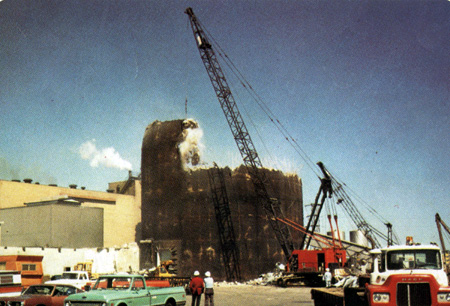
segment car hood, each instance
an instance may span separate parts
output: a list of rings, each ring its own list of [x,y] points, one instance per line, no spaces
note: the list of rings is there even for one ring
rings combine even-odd
[[[71,295],[65,300],[70,301],[107,301],[119,298],[123,298],[124,297],[124,293],[129,291],[121,290],[109,290],[102,289],[98,290],[93,290],[86,292]]]

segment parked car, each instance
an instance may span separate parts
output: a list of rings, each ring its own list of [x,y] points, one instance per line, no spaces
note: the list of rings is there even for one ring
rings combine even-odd
[[[83,291],[72,285],[48,284],[42,284],[40,285],[31,285],[18,296],[10,296],[0,297],[0,306],[34,306],[38,305],[43,306],[63,306],[65,298],[72,294],[79,293]]]

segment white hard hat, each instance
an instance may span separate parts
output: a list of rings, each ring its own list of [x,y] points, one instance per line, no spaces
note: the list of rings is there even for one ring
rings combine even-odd
[[[211,274],[208,270],[205,274],[205,276],[210,277],[211,275]]]
[[[194,274],[194,276],[199,276],[200,275],[199,271],[195,271]]]

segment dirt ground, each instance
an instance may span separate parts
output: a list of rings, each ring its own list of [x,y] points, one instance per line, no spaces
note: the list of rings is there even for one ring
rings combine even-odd
[[[291,287],[283,288],[274,286],[242,285],[228,285],[224,286],[214,286],[214,306],[283,306],[292,305],[313,306],[314,304],[310,292],[311,288],[307,287]],[[191,306],[192,297],[188,295],[186,305]],[[200,306],[204,306],[204,297],[203,294]]]

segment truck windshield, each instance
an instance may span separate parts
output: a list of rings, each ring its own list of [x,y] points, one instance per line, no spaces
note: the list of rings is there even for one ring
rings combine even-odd
[[[387,270],[413,269],[441,269],[441,263],[440,252],[437,250],[400,250],[396,251],[391,251],[387,253]]]
[[[99,289],[108,289],[121,290],[125,290],[129,288],[132,280],[130,277],[100,277],[97,281],[93,288],[94,290]]]
[[[62,275],[62,279],[72,279],[76,280],[78,278],[78,274],[76,273],[63,273]]]
[[[52,292],[54,288],[53,286],[39,285],[33,285],[29,287],[21,294],[26,295],[50,295]]]

